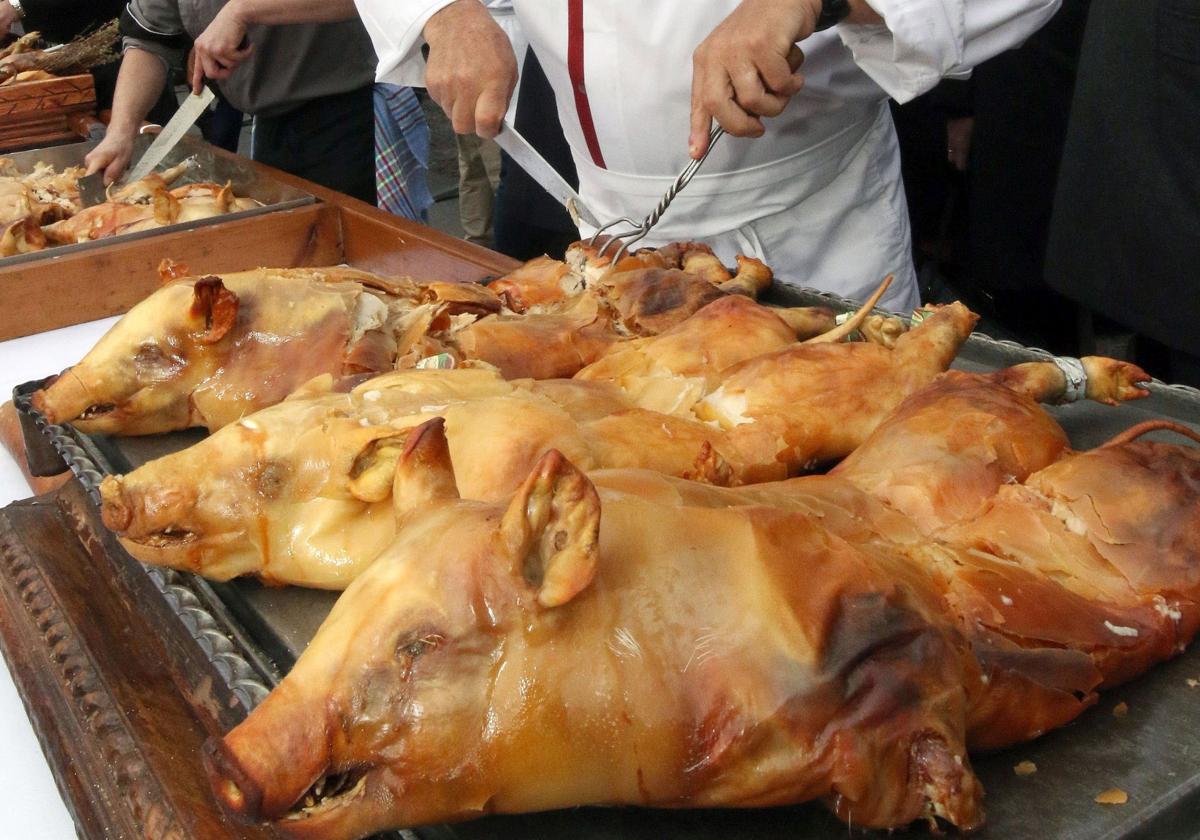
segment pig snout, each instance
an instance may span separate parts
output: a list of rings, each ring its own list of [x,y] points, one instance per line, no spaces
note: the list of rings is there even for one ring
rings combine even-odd
[[[327,788],[340,777],[330,772],[331,750],[323,714],[318,711],[321,704],[302,703],[298,705],[278,702],[277,696],[287,699],[287,688],[284,684],[242,723],[222,739],[210,739],[205,745],[203,757],[204,765],[216,798],[229,813],[242,820],[254,822],[280,819],[321,798],[341,791]]]
[[[93,403],[92,395],[82,382],[73,368],[68,368],[61,373],[48,379],[32,396],[32,403],[35,408],[44,414],[50,423],[60,423],[72,420],[84,413]]]
[[[226,811],[238,819],[247,823],[257,822],[261,820],[262,789],[242,768],[240,764],[221,739],[209,738],[204,744],[202,757],[204,767],[218,801]]]
[[[126,498],[120,477],[108,476],[102,482],[100,487],[101,499],[101,516],[106,527],[115,532],[124,532],[131,526],[133,518],[133,510]]]
[[[198,538],[197,509],[198,497],[196,488],[163,477],[156,471],[143,476],[139,470],[128,475],[106,477],[100,485],[102,521],[109,529],[124,537],[162,549],[176,548],[188,545]]]

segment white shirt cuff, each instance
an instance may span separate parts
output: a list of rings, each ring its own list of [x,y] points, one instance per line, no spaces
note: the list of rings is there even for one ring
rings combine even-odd
[[[423,30],[429,19],[454,0],[410,0],[404,3],[397,0],[354,0],[361,18],[374,46],[378,61],[376,76],[377,81],[404,86],[424,86],[425,63],[420,48],[424,43]]]
[[[1057,11],[1061,0],[869,0],[871,6],[884,20],[884,24],[866,25],[842,24],[837,28],[840,38],[850,50],[855,61],[888,95],[900,102],[906,102],[931,89],[944,77],[967,75],[971,68],[1005,50],[1017,47]]]
[[[838,26],[838,35],[850,50],[856,63],[890,96],[900,102],[908,101],[935,86],[945,73],[961,63],[964,37],[964,3],[960,0],[870,0],[870,5],[884,20],[883,24],[863,25],[843,24]]]

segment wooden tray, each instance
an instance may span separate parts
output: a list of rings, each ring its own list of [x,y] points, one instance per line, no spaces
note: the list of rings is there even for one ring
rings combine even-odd
[[[216,273],[246,270],[264,266],[285,267],[346,264],[384,274],[471,281],[511,270],[516,261],[382,211],[373,206],[277,170],[213,148],[212,153],[251,167],[263,177],[290,185],[318,198],[315,204],[136,240],[118,241],[85,251],[57,254],[48,249],[42,259],[0,266],[0,341],[122,313],[160,286],[157,266],[165,256],[186,264],[194,274]]]
[[[81,140],[79,115],[95,115],[96,99],[93,76],[86,73],[77,75],[0,86],[0,153]]]

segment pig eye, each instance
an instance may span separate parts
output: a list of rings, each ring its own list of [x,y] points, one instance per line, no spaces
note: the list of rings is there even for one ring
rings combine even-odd
[[[440,634],[432,633],[427,633],[418,638],[412,638],[398,646],[398,652],[411,659],[415,659],[423,654],[439,645],[444,639]]]

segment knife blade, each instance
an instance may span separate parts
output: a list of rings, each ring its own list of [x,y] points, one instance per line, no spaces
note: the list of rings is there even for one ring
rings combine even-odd
[[[101,170],[77,179],[77,183],[81,204],[83,208],[91,207],[97,204],[104,203],[107,199],[104,182],[104,172]]]
[[[129,182],[138,180],[150,174],[163,160],[177,144],[214,99],[215,95],[209,87],[203,87],[200,94],[190,94],[132,169],[125,180]]]
[[[495,138],[497,143],[531,178],[557,201],[563,204],[577,226],[580,220],[596,229],[601,225],[584,203],[579,195],[522,135],[520,135],[506,118],[499,133]]]

